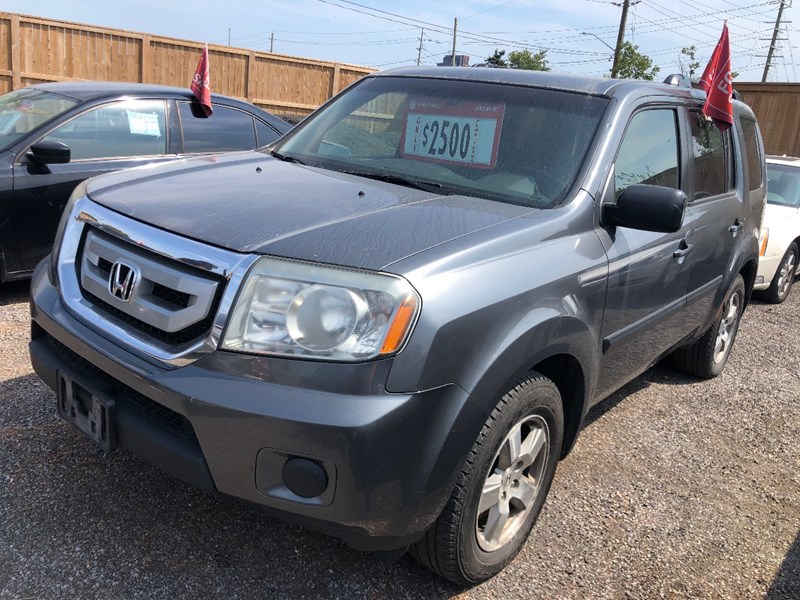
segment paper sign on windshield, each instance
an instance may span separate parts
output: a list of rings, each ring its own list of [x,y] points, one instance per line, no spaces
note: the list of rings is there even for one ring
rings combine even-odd
[[[459,102],[453,105],[444,100],[436,99],[412,99],[408,102],[402,142],[402,153],[405,157],[468,165],[480,168],[492,168],[496,162],[505,105],[474,102]]]

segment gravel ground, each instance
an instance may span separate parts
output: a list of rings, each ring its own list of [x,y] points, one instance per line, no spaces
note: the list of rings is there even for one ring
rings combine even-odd
[[[28,321],[26,284],[0,285],[0,568],[0,598],[54,598],[464,598],[800,598],[800,335],[800,285],[780,307],[753,302],[746,315],[727,371],[713,381],[699,382],[658,365],[592,410],[574,451],[559,467],[547,504],[524,551],[501,575],[466,591],[444,582],[405,557],[390,565],[349,549],[336,540],[281,523],[235,501],[211,497],[172,479],[124,450],[105,458],[91,443],[55,416],[54,395],[32,374],[27,355]]]

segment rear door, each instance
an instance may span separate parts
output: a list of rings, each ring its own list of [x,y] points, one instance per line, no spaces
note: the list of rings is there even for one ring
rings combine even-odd
[[[610,227],[599,230],[599,235],[606,245],[609,259],[609,281],[602,330],[602,354],[597,386],[597,398],[604,397],[646,369],[668,348],[677,343],[691,331],[693,325],[686,321],[684,311],[689,278],[691,249],[686,242],[690,228],[685,224],[675,233],[657,233],[622,227]],[[625,188],[634,184],[649,184],[684,189],[686,177],[681,139],[685,137],[685,122],[679,105],[654,105],[643,107],[631,116],[617,154],[611,181],[606,190],[604,202],[614,202]]]
[[[24,151],[18,156],[13,167],[14,192],[13,213],[14,225],[20,233],[20,261],[22,270],[29,270],[50,251],[60,216],[71,193],[80,182],[90,177],[115,170],[174,159],[175,155],[167,155],[167,119],[166,100],[124,100],[97,106],[57,126],[37,141],[44,140],[62,142],[71,149],[70,163],[45,165],[35,164],[26,157]]]
[[[741,191],[737,192],[734,179],[735,175],[733,149],[730,129],[722,133],[712,121],[706,119],[699,107],[684,110],[689,134],[687,151],[689,174],[687,184],[687,208],[684,221],[689,227],[687,242],[693,247],[687,297],[687,318],[701,327],[707,324],[716,305],[716,299],[738,242],[745,234],[744,200]]]

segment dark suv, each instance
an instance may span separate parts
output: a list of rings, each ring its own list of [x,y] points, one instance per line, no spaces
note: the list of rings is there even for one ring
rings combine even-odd
[[[32,360],[36,371],[57,393],[58,412],[106,451],[123,445],[186,482],[261,505],[369,551],[411,551],[419,561],[457,583],[479,582],[503,568],[523,546],[547,495],[558,461],[571,449],[590,407],[670,353],[679,367],[704,379],[719,374],[726,363],[757,272],[759,230],[765,195],[763,151],[757,123],[749,107],[734,101],[734,126],[723,133],[700,113],[704,94],[685,85],[583,78],[510,70],[439,69],[396,70],[368,76],[335,98],[269,149],[106,175],[77,189],[62,220],[53,257],[38,266],[32,285]]]

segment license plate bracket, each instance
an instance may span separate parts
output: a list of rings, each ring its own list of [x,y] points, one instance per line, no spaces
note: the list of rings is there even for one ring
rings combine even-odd
[[[60,370],[57,374],[57,396],[58,410],[61,417],[70,423],[96,443],[104,452],[109,453],[116,449],[117,443],[114,400],[108,395],[97,390],[91,390],[64,372]]]

